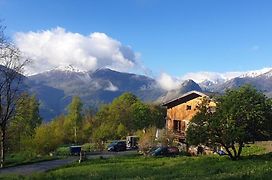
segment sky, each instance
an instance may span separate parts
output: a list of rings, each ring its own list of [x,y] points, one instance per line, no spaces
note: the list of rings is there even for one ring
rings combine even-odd
[[[231,77],[247,71],[272,67],[272,0],[266,0],[129,0],[19,0],[0,0],[0,18],[7,27],[6,32],[24,53],[32,57],[37,62],[28,70],[32,73],[61,65],[71,64],[80,69],[84,68],[89,70],[106,66],[121,71],[136,72],[157,78],[163,82],[168,82],[169,89],[175,87],[175,83],[183,78],[194,78],[201,82],[205,78]]]

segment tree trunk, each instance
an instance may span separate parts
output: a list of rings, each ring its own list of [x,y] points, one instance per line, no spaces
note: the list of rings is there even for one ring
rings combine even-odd
[[[234,143],[231,145],[232,151],[233,149],[234,155],[233,154],[235,160],[236,158],[237,160],[237,153]]]
[[[230,148],[228,148],[223,144],[221,144],[225,149],[227,152],[229,157],[233,160],[235,160],[234,156],[233,155],[229,149]]]
[[[1,161],[0,164],[0,168],[3,168],[4,167],[5,155],[5,128],[1,128],[1,140],[0,145],[1,149],[0,160]]]
[[[237,158],[239,159],[242,151],[243,143],[239,143],[239,146]]]
[[[77,129],[78,128],[74,127],[74,141],[76,145],[77,143]]]

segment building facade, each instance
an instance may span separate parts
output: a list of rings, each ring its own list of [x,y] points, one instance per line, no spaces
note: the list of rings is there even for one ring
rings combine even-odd
[[[196,91],[191,91],[177,98],[163,104],[167,109],[166,125],[166,129],[173,132],[178,140],[182,142],[185,141],[186,133],[186,131],[188,127],[188,125],[191,120],[196,114],[198,110],[198,106],[200,105],[203,100],[203,98],[209,98],[206,94]],[[215,103],[211,101],[209,105],[212,107],[217,105]]]

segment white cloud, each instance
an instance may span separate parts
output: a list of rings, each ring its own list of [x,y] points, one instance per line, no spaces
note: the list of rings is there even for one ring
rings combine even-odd
[[[245,72],[227,72],[223,73],[215,72],[191,72],[193,73],[188,73],[181,77],[181,79],[185,80],[187,79],[191,79],[198,83],[202,82],[206,80],[213,81],[211,82],[217,83],[215,82],[220,82],[232,79],[232,78],[237,77],[243,74]]]
[[[181,77],[182,80],[191,79],[198,83],[200,83],[206,80],[208,80],[214,82],[214,83],[227,81],[236,77],[255,77],[259,75],[263,74],[271,70],[272,68],[270,67],[266,67],[258,70],[244,71],[222,72],[224,73],[216,72],[200,72],[188,73]]]
[[[209,71],[194,72],[188,73],[180,77],[173,77],[168,74],[164,73],[163,73],[156,79],[158,84],[164,89],[170,91],[168,90],[173,90],[179,88],[181,83],[186,80],[191,79],[195,81],[196,83],[200,83],[207,80],[212,82],[215,83],[222,83],[226,81],[230,80],[236,77],[255,77],[268,72],[272,70],[272,67],[268,67],[257,70],[245,71],[221,72],[223,73],[217,72],[207,72]]]
[[[179,88],[180,84],[180,80],[179,80],[176,78],[172,77],[168,74],[166,73],[162,73],[157,79],[158,84],[165,90],[169,90],[167,91]]]
[[[109,86],[104,89],[107,91],[114,91],[112,92],[117,91],[118,91],[119,88],[116,86],[114,86],[109,80]]]
[[[118,41],[110,37],[103,33],[97,32],[92,33],[88,36],[85,36],[78,33],[67,32],[64,28],[59,27],[49,30],[36,32],[16,33],[15,38],[15,43],[24,54],[32,59],[31,66],[28,67],[27,72],[29,74],[34,74],[55,68],[59,66],[66,66],[71,65],[81,70],[85,71],[94,70],[98,68],[105,67],[121,71],[127,71],[131,68],[134,68],[136,64],[136,59],[138,55],[128,46],[123,45]]]

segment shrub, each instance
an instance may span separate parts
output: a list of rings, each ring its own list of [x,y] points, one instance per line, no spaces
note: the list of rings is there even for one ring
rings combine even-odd
[[[148,129],[141,135],[140,134],[140,138],[138,143],[139,147],[139,149],[144,155],[148,155],[148,154],[152,148],[152,147],[156,146],[157,142],[155,140],[156,128],[153,127]]]
[[[60,156],[69,156],[70,155],[70,151],[69,147],[60,147],[56,149],[55,155]]]

